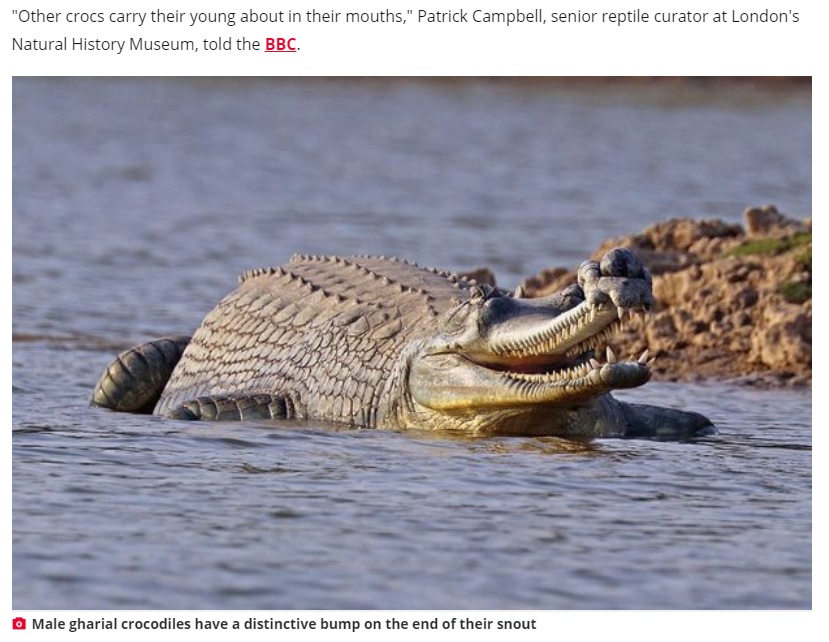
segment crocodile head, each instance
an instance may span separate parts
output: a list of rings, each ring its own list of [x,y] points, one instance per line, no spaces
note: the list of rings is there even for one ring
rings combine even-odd
[[[547,298],[527,299],[489,287],[471,287],[468,298],[441,316],[439,332],[420,346],[410,359],[408,374],[408,411],[414,423],[469,432],[576,435],[624,435],[624,413],[617,410],[619,404],[605,393],[615,389],[644,385],[651,376],[646,352],[639,357],[620,362],[610,349],[599,355],[595,349],[629,316],[646,312],[653,303],[650,274],[635,253],[619,248],[607,254],[601,262],[587,261],[578,270],[578,284]]]

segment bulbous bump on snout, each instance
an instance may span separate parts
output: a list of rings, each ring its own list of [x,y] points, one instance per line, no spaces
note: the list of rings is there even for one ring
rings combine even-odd
[[[603,256],[599,265],[602,276],[607,276],[637,278],[646,278],[647,271],[644,264],[638,255],[628,248],[615,248]]]
[[[603,256],[600,262],[585,260],[578,269],[578,284],[583,288],[586,300],[593,305],[601,305],[610,303],[623,308],[649,308],[653,303],[651,276],[641,259],[632,250],[625,248],[615,248]]]

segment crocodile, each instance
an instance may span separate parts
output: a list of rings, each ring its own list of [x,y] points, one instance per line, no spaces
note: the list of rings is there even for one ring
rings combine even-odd
[[[693,412],[618,401],[609,392],[644,385],[651,375],[649,354],[620,361],[611,349],[597,350],[621,324],[634,315],[645,315],[653,303],[651,276],[640,258],[629,249],[616,248],[597,261],[582,262],[576,283],[543,299],[524,298],[520,288],[511,291],[395,258],[295,256],[283,266],[245,271],[238,288],[220,301],[191,336],[170,337],[151,341],[120,354],[104,372],[93,393],[90,404],[120,411],[141,412],[180,419],[308,419],[365,428],[445,430],[482,435],[543,435],[581,439],[612,437],[683,439],[717,432],[706,416]]]

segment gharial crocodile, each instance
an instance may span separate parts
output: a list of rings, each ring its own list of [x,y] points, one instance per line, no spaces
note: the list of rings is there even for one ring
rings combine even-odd
[[[578,283],[546,298],[523,298],[520,291],[509,292],[437,270],[427,270],[402,260],[379,257],[348,258],[296,256],[284,266],[245,272],[237,289],[225,297],[205,318],[193,336],[155,340],[122,353],[103,373],[90,403],[120,411],[142,412],[182,419],[300,418],[340,422],[356,427],[458,430],[476,434],[550,435],[570,438],[629,437],[680,439],[717,432],[709,420],[697,413],[617,401],[608,392],[614,389],[641,386],[651,377],[648,355],[620,362],[609,348],[604,364],[593,354],[598,344],[629,316],[647,311],[653,303],[651,277],[639,257],[627,249],[615,249],[598,261],[585,261],[578,270]]]

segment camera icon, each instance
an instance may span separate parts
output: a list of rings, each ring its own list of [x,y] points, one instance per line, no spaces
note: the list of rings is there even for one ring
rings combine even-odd
[[[13,618],[13,630],[26,630],[26,619],[21,617],[16,617],[18,618]]]

